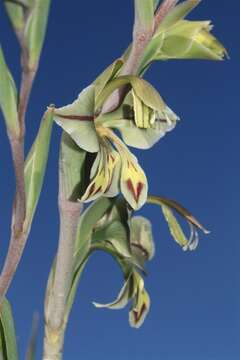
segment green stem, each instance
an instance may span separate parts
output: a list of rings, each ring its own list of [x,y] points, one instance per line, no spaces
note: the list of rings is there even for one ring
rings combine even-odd
[[[45,307],[45,327],[44,350],[44,360],[56,360],[62,358],[62,350],[64,338],[64,333],[66,324],[65,317],[68,297],[71,286],[72,279],[74,268],[74,255],[76,236],[79,219],[82,208],[82,203],[68,200],[69,186],[71,180],[64,171],[63,168],[64,158],[60,154],[59,177],[59,203],[60,225],[60,231],[59,242],[56,259],[56,262],[51,284],[49,286]]]

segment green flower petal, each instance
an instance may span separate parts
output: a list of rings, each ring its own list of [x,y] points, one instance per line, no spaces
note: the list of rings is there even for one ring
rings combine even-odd
[[[222,60],[227,54],[226,50],[222,45],[210,32],[212,28],[210,21],[191,21],[181,20],[172,28],[171,28],[166,32],[164,41],[161,48],[155,59],[195,59],[218,60]]]
[[[117,181],[119,181],[119,174],[117,179],[114,173],[115,168],[120,161],[120,156],[106,141],[105,145],[101,145],[100,150],[96,158],[91,171],[91,181],[80,201],[86,201],[84,202],[92,201],[101,196],[116,196],[119,191],[119,187],[115,186]],[[114,186],[111,185],[114,180]]]
[[[120,185],[122,194],[133,209],[136,210],[142,207],[147,200],[148,184],[146,176],[144,172],[138,163],[137,159],[134,155],[129,152],[127,156],[122,155],[122,167]]]
[[[155,245],[153,240],[152,227],[151,222],[146,218],[142,216],[136,216],[131,219],[130,224],[130,241],[133,254],[142,257],[144,261],[152,259],[154,255],[155,251]]]
[[[136,328],[140,328],[142,325],[150,309],[150,298],[146,290],[144,289],[141,291],[139,291],[134,302],[130,312],[129,313],[129,322],[132,327]]]
[[[54,119],[58,125],[62,127],[72,138],[80,148],[93,153],[99,151],[99,142],[93,119],[94,111],[94,99],[95,93],[94,86],[91,85],[86,88],[80,93],[78,98],[72,104],[56,109],[54,113]]]
[[[171,109],[166,106],[164,110],[155,114],[155,120],[154,125],[147,129],[141,129],[136,126],[135,121],[131,118],[133,117],[132,104],[132,98],[131,94],[128,94],[121,107],[120,107],[115,111],[111,113],[105,114],[97,119],[98,123],[107,128],[111,128],[120,131],[122,138],[127,145],[137,148],[142,149],[149,149],[156,143],[168,132],[174,129],[179,119],[179,118]]]
[[[81,122],[76,120],[62,119],[59,118],[55,116],[55,120],[58,125],[62,127],[63,130],[67,132],[79,147],[84,150],[88,152],[94,153],[99,151],[99,142],[95,127],[93,122],[85,121]]]

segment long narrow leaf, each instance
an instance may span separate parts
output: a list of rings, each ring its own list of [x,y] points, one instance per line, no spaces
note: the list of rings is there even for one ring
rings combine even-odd
[[[53,119],[53,112],[54,108],[50,107],[46,112],[43,117],[40,127],[39,131],[30,151],[25,163],[25,183],[27,200],[26,203],[26,225],[30,224],[32,220],[38,201],[42,187],[43,182],[47,163],[50,141],[52,129]]]
[[[10,304],[6,298],[5,298],[1,306],[0,318],[1,334],[2,340],[1,338],[2,348],[2,359],[0,360],[18,360],[18,354],[16,337],[15,330],[14,322],[12,314],[12,312]]]

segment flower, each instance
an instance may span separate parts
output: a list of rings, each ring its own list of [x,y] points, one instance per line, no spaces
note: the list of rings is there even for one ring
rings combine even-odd
[[[86,202],[94,200],[101,196],[114,197],[121,191],[127,201],[133,209],[138,209],[146,202],[148,187],[147,178],[137,159],[131,152],[126,145],[142,149],[147,149],[154,145],[166,132],[172,130],[176,125],[178,118],[166,105],[156,90],[143,79],[133,76],[122,76],[109,82],[98,95],[96,85],[91,85],[82,91],[77,99],[72,104],[56,109],[54,113],[54,118],[57,124],[63,128],[80,148],[90,153],[97,153],[90,172],[90,182],[80,200]],[[131,89],[119,108],[111,113],[102,114],[101,109],[104,103],[114,90],[126,84],[130,85]],[[116,134],[115,129],[120,132],[122,139]]]

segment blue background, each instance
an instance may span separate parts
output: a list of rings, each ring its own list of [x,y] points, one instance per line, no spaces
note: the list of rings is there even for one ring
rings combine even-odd
[[[146,152],[138,152],[140,162],[148,175],[151,193],[164,195],[176,199],[192,211],[212,231],[209,236],[201,235],[200,247],[193,253],[185,253],[174,243],[158,208],[146,206],[142,212],[152,220],[156,244],[156,256],[148,267],[149,274],[146,280],[146,286],[151,295],[152,305],[150,313],[143,327],[137,331],[128,327],[127,310],[116,312],[95,309],[91,304],[93,300],[104,302],[113,299],[120,289],[122,280],[121,273],[111,257],[98,253],[91,259],[83,278],[74,307],[66,336],[65,359],[72,360],[114,359],[185,360],[236,360],[240,358],[239,291],[239,188],[240,175],[239,156],[239,100],[240,67],[239,62],[239,2],[226,0],[203,1],[190,17],[195,19],[212,19],[215,25],[214,32],[225,45],[232,59],[224,62],[178,61],[155,63],[147,74],[147,79],[153,83],[168,103],[183,118],[177,128],[152,149]],[[34,86],[27,118],[27,129],[26,150],[30,147],[38,128],[41,115],[49,102],[61,106],[72,101],[83,87],[90,83],[105,67],[121,54],[130,41],[133,10],[131,1],[79,1],[68,2],[59,0],[52,3],[47,36],[41,61],[41,66]],[[55,127],[44,189],[24,257],[8,295],[12,303],[16,320],[18,339],[22,360],[27,345],[33,312],[37,310],[41,315],[41,325],[38,344],[38,359],[41,355],[43,299],[48,272],[56,249],[58,236],[57,189],[57,162],[60,130]],[[0,220],[1,262],[6,252],[9,235],[11,206],[14,186],[13,173],[3,121],[0,121],[1,144],[0,149],[0,197],[1,209]],[[1,4],[0,11],[0,38],[14,76],[19,81],[18,47]]]

